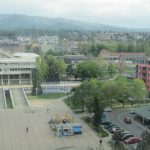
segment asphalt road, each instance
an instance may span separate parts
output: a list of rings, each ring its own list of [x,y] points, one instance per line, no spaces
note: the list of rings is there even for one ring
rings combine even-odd
[[[134,118],[135,114],[130,114],[130,111],[128,110],[114,110],[111,112],[106,112],[106,115],[107,119],[118,125],[121,129],[131,132],[134,136],[141,137],[141,133],[148,128],[145,127],[141,124],[133,119],[133,116]],[[127,117],[131,118],[132,123],[130,124],[125,123],[124,120],[125,117]]]

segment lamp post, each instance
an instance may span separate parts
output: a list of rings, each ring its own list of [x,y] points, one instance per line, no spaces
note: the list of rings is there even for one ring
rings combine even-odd
[[[36,97],[38,93],[38,88],[36,88]]]

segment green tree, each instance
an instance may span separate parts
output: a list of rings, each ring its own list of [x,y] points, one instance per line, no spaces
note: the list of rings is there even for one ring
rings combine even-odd
[[[105,105],[105,102],[102,97],[101,88],[101,82],[99,80],[95,79],[92,79],[88,81],[84,81],[80,86],[76,88],[73,96],[73,103],[78,106],[79,106],[83,111],[85,106],[89,112],[93,112],[94,106],[95,101],[94,103],[95,95],[99,101],[100,105],[100,108],[102,111]]]
[[[74,71],[74,74],[76,78],[81,78],[83,80],[93,78],[97,78],[99,77],[101,72],[100,73],[100,69],[97,63],[93,61],[86,61],[88,62],[84,62],[77,64],[77,65]]]
[[[141,140],[137,147],[137,150],[150,150],[150,133],[146,130],[144,131],[143,132],[141,136],[142,140],[142,142]]]
[[[44,79],[46,75],[46,69],[47,67],[45,63],[43,58],[37,58],[36,63],[36,69],[35,67],[32,71],[32,84],[33,82],[32,94],[35,95],[37,94],[37,90],[40,90],[41,88],[41,84]]]
[[[90,110],[91,112],[91,107],[92,109],[91,104],[93,101],[93,99],[92,101],[94,95],[96,94],[94,93],[96,88],[97,88],[97,85],[99,81],[94,79],[89,80],[91,81],[84,81],[80,86],[75,89],[74,96],[73,95],[74,99],[74,103],[82,108],[83,112],[84,111],[85,103],[87,103],[86,106],[88,107],[89,112]],[[86,102],[89,101],[90,101],[90,104],[89,103]],[[89,106],[90,105],[91,106],[90,107],[87,106]]]
[[[108,67],[108,74],[112,75],[110,76],[112,77],[114,73],[115,75],[116,71],[116,66],[114,64],[110,63]]]
[[[124,42],[124,45],[123,43],[119,43],[117,49],[118,52],[123,52],[127,51],[127,46]]]
[[[117,98],[116,99],[123,104],[123,108],[125,103],[127,100],[128,102],[128,100],[130,96],[130,89],[128,80],[124,77],[121,76],[117,78],[115,82],[116,82],[117,88]]]
[[[136,47],[134,43],[129,43],[127,48],[127,52],[136,52]]]
[[[107,101],[107,105],[110,105],[112,109],[112,104],[114,99],[115,101],[117,94],[117,89],[118,89],[115,81],[111,80],[107,80],[109,81],[105,81],[102,85],[102,90],[101,88],[103,95],[103,96],[106,100]]]
[[[60,59],[50,55],[46,55],[48,56],[45,56],[45,60],[47,65],[48,70],[47,73],[47,81],[59,81],[60,79],[60,75],[61,77],[64,73],[65,75],[65,73],[67,66],[62,59],[61,61]]]
[[[40,54],[40,46],[38,44],[34,44],[32,45],[33,53]]]
[[[119,61],[116,67],[120,75],[124,73],[127,69],[126,65],[123,61]]]
[[[93,118],[93,125],[98,128],[100,123],[101,112],[99,104],[99,100],[98,100],[97,96],[94,97],[93,108],[93,115],[94,113]]]
[[[140,100],[144,100],[147,94],[147,91],[144,81],[140,79],[134,79],[132,85],[131,90],[133,91],[131,91],[135,101],[136,101],[139,107],[140,104]]]

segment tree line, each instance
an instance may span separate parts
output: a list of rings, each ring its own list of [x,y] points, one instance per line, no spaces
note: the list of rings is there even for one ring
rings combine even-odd
[[[150,55],[150,51],[149,53],[150,47],[150,40],[139,40],[137,41],[120,42],[120,41],[115,42],[117,41],[103,42],[97,42],[79,43],[79,52],[82,54],[93,56],[95,56],[95,57],[99,55],[101,51],[101,50],[106,49],[107,49],[114,52],[142,52],[148,54],[146,55]]]

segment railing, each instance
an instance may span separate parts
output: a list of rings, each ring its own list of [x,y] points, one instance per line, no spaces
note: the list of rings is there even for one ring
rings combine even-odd
[[[25,97],[26,101],[28,105],[29,107],[30,105],[30,104],[25,92],[24,88],[22,86],[22,90]]]

